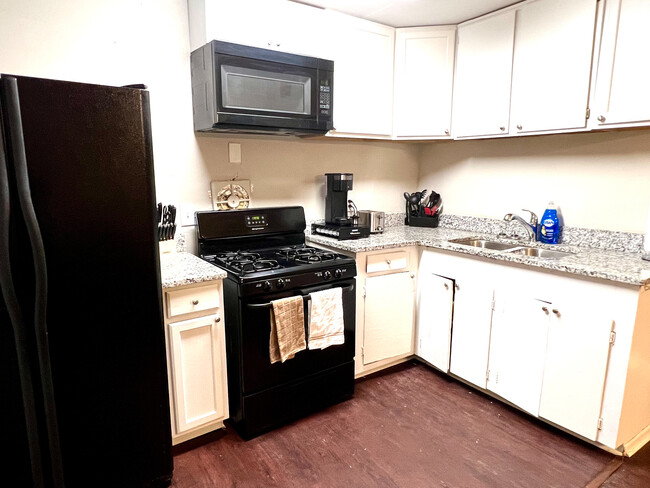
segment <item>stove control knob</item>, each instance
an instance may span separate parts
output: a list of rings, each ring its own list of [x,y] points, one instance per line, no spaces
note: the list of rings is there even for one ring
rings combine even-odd
[[[336,269],[334,273],[335,278],[341,278],[342,274],[342,271],[340,269]]]
[[[323,274],[324,279],[326,280],[330,280],[332,277],[332,275],[330,271],[325,271]]]
[[[272,287],[271,282],[269,281],[265,281],[263,284],[263,289],[266,291],[270,290]]]
[[[276,283],[277,288],[279,289],[284,288],[285,284],[285,281],[282,279],[278,279]]]

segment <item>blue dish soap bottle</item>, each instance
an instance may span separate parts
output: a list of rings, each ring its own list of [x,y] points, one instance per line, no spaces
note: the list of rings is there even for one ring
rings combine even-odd
[[[560,237],[562,222],[561,214],[558,213],[558,208],[553,201],[550,201],[542,217],[539,227],[539,241],[548,244],[558,244]]]

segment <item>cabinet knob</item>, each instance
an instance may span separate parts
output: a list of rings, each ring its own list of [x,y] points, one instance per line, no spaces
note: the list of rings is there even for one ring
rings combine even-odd
[[[216,316],[215,318],[215,322],[218,323],[221,321],[221,317],[220,316]]]
[[[542,306],[542,311],[546,312],[544,313],[548,315],[549,311],[549,309],[548,308],[544,306],[543,308]]]
[[[606,118],[605,116],[601,115],[600,114],[597,118],[598,121],[601,122],[605,122]]]
[[[503,132],[504,130],[505,132],[505,126],[501,126],[500,125],[499,130]]]
[[[522,130],[523,126],[520,124],[519,124],[516,126],[518,130]]]
[[[451,132],[447,129],[444,130],[445,135],[449,135],[450,133]]]
[[[390,259],[386,259],[386,262],[389,266],[391,264],[391,260]]]
[[[415,278],[415,274],[413,273],[411,273],[410,276],[412,279]]]
[[[444,287],[447,291],[449,289],[449,285],[446,283],[444,283]]]
[[[558,317],[562,316],[561,315],[558,309],[552,309],[552,312]]]
[[[191,303],[194,305],[198,305],[199,301],[198,299],[193,299]]]
[[[456,290],[459,290],[459,285],[456,283],[454,286]]]

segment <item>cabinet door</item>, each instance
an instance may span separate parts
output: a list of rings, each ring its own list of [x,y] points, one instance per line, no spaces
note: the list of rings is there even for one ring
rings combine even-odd
[[[225,352],[223,322],[218,314],[175,323],[169,325],[171,349],[173,396],[177,433],[181,433],[211,421],[223,418],[227,415],[225,368]]]
[[[450,135],[455,35],[455,27],[417,27],[396,30],[395,49],[394,136],[399,137],[445,137]]]
[[[455,281],[455,285],[450,372],[482,388],[486,388],[486,375],[487,371],[493,296],[493,289],[485,282],[474,282],[470,280]]]
[[[413,353],[413,336],[415,289],[415,281],[411,273],[405,272],[367,278],[366,286],[363,351],[363,364],[368,364],[380,360],[398,356],[405,356]]]
[[[190,31],[191,51],[212,40],[220,40],[263,48],[319,57],[326,43],[321,36],[315,36],[313,32],[318,32],[324,20],[324,12],[320,9],[283,0],[189,0],[188,4]]]
[[[586,124],[596,13],[597,0],[538,0],[524,4],[517,12],[515,35],[511,111],[511,133],[517,133],[584,128]]]
[[[458,41],[456,59],[456,72],[454,82],[453,117],[453,132],[456,137],[497,135],[507,134],[509,125],[512,67],[515,20],[515,10],[510,10],[503,13],[458,26]]]
[[[606,372],[610,348],[609,338],[613,327],[613,320],[595,310],[591,303],[562,303],[554,302],[549,326],[548,339],[539,415],[557,424],[592,440],[596,440],[598,421],[601,409]]]
[[[419,275],[417,307],[417,331],[415,347],[415,354],[444,372],[449,372],[449,367],[453,302],[453,280],[439,276],[430,272],[424,272]]]
[[[392,130],[393,78],[394,28],[335,13],[329,13],[331,23],[329,30],[336,33],[331,39],[335,64],[334,73],[334,126],[337,132],[341,133],[390,137]]]
[[[650,66],[645,56],[650,50],[650,30],[647,23],[650,18],[650,3],[646,0],[607,0],[605,8],[601,48],[599,60],[596,90],[596,105],[594,113],[598,125],[605,126],[630,123],[637,124],[641,123],[646,124],[650,123]]]
[[[548,303],[520,295],[509,289],[495,295],[495,309],[493,314],[489,355],[489,368],[487,388],[526,411],[536,416],[538,416],[546,351],[549,316],[551,307]]]

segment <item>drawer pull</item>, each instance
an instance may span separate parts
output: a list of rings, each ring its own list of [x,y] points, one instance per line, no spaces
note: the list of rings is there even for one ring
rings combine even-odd
[[[542,306],[542,311],[546,312],[544,313],[548,315],[549,311],[549,309],[548,308],[544,306],[543,308]]]
[[[558,309],[553,309],[552,312],[558,317],[562,316],[561,315]]]
[[[391,260],[390,259],[386,259],[386,262],[389,266],[391,264]]]
[[[449,289],[449,285],[446,283],[444,283],[444,287],[447,291]]]
[[[221,317],[219,316],[218,315],[215,319],[215,322],[218,323],[221,321]]]
[[[192,304],[196,306],[197,304],[198,306],[199,300],[197,299],[193,299],[192,302]]]

